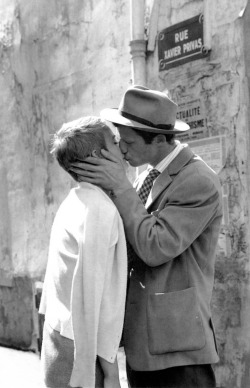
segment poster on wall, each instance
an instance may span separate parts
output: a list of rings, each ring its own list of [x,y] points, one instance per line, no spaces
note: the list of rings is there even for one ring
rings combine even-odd
[[[203,58],[208,54],[208,50],[204,47],[203,28],[203,14],[200,14],[192,18],[171,26],[161,31],[158,35],[158,49],[159,71],[163,71],[197,59]]]
[[[198,155],[218,174],[219,174],[225,165],[226,161],[226,139],[224,135],[219,136],[209,137],[195,141],[188,142],[189,145],[194,153]],[[227,228],[229,224],[229,214],[228,199],[229,193],[227,184],[222,184],[222,194],[223,216],[221,230],[218,243],[218,253],[227,257],[230,256],[231,252],[230,240],[227,232]]]
[[[219,174],[225,164],[226,158],[226,147],[225,136],[216,136],[212,137],[205,138],[201,140],[187,142],[195,154],[199,155],[208,165],[210,167],[218,174]]]
[[[177,136],[177,139],[181,141],[187,141],[199,139],[203,138],[208,136],[207,130],[206,119],[204,111],[203,103],[202,99],[195,99],[193,100],[179,104],[177,112],[177,119],[181,120],[185,122],[190,125],[190,130],[184,133]]]

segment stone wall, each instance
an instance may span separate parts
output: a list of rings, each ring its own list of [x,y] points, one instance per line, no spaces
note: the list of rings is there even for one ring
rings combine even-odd
[[[0,111],[1,123],[0,142],[0,284],[1,315],[0,320],[0,342],[14,346],[30,347],[31,341],[31,327],[27,324],[27,333],[20,332],[19,324],[27,319],[32,321],[32,308],[27,310],[28,305],[32,307],[32,292],[34,281],[43,279],[46,264],[50,230],[54,215],[61,201],[74,183],[54,161],[49,152],[50,137],[64,122],[72,120],[84,115],[98,114],[102,108],[118,106],[121,95],[130,83],[129,42],[129,3],[124,0],[109,1],[95,0],[82,1],[52,0],[29,1],[23,0],[2,0],[0,6],[0,88],[1,92]],[[16,300],[16,284],[19,278],[19,290],[23,289],[22,299]],[[9,305],[13,294],[12,304],[18,304],[16,309]],[[9,322],[13,323],[8,329],[8,336],[6,332]]]
[[[49,155],[49,137],[65,122],[87,114],[97,114],[104,106],[114,107],[118,105],[121,95],[130,83],[129,27],[129,2],[125,0],[76,0],[71,2],[64,0],[41,0],[37,2],[2,0],[0,6],[0,88],[2,96],[0,103],[1,128],[0,141],[0,344],[28,348],[34,346],[34,331],[36,327],[34,316],[34,282],[43,278],[46,263],[50,229],[54,215],[60,203],[73,183]],[[218,248],[212,308],[218,343],[220,361],[215,368],[219,388],[248,388],[250,381],[249,371],[250,361],[250,318],[249,243],[250,239],[249,200],[250,185],[249,108],[249,32],[250,12],[249,7],[241,14],[248,0],[213,0],[205,1],[199,0],[146,0],[146,29],[151,45],[146,57],[147,85],[152,88],[168,91],[174,100],[182,107],[198,101],[205,125],[195,139],[186,139],[218,172],[223,186],[224,216]],[[212,49],[207,56],[166,71],[159,71],[156,34],[168,27],[204,12],[205,3],[209,6],[209,29]]]

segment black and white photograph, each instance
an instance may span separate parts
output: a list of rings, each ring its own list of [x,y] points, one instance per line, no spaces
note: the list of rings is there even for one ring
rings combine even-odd
[[[0,332],[0,388],[250,388],[250,0],[0,0]]]

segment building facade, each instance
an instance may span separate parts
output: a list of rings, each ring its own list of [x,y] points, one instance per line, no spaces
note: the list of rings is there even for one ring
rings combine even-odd
[[[130,0],[94,0],[69,2],[65,0],[42,0],[33,4],[24,1],[2,0],[0,7],[1,98],[0,165],[1,182],[0,195],[0,343],[23,348],[35,347],[38,334],[37,317],[34,299],[37,281],[42,281],[46,265],[50,228],[57,208],[73,183],[49,155],[49,137],[65,122],[84,115],[97,114],[103,107],[116,107],[128,85],[144,83],[148,87],[167,92],[178,105],[178,117],[189,123],[192,131],[179,139],[187,143],[220,175],[223,192],[224,215],[218,247],[212,308],[217,338],[220,361],[215,368],[219,388],[247,388],[250,383],[250,251],[249,195],[250,191],[249,146],[250,6],[247,0],[232,1],[228,0]]]

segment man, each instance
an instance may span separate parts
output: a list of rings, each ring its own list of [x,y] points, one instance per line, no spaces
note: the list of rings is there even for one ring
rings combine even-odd
[[[188,125],[176,119],[177,106],[166,94],[139,86],[135,86],[128,89],[123,97],[118,109],[105,109],[102,113],[102,117],[111,122],[117,127],[120,137],[120,148],[126,160],[134,167],[148,164],[149,168],[138,177],[133,188],[126,176],[118,158],[107,152],[102,152],[106,159],[87,158],[88,164],[75,164],[74,170],[81,174],[83,180],[94,182],[111,191],[112,198],[123,220],[127,239],[134,251],[129,250],[130,268],[124,330],[124,344],[127,361],[127,375],[131,387],[207,388],[216,386],[215,379],[211,364],[218,361],[214,332],[211,316],[210,305],[213,286],[216,249],[222,215],[222,206],[220,182],[215,172],[208,167],[203,160],[194,154],[189,147],[175,140],[175,134],[184,132],[189,129]]]
[[[59,208],[52,227],[48,262],[39,313],[45,314],[45,321],[41,356],[46,387],[54,388],[75,387],[91,388],[96,387],[120,388],[117,360],[117,355],[123,326],[127,279],[127,264],[126,243],[122,221],[116,207],[103,189],[89,183],[79,183],[77,187],[72,189]],[[61,166],[78,182],[78,175],[70,171],[71,163],[91,155],[95,158],[101,157],[100,150],[104,148],[110,151],[122,160],[121,153],[118,146],[114,144],[114,135],[107,125],[98,117],[85,117],[63,125],[54,138],[52,151]],[[104,386],[102,379],[102,371],[104,375]],[[97,377],[95,382],[95,368]]]

